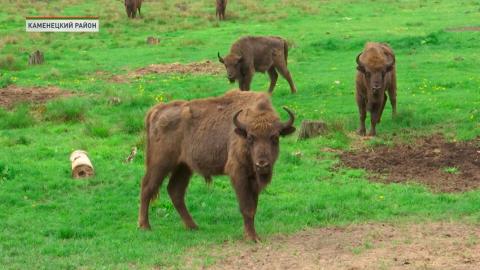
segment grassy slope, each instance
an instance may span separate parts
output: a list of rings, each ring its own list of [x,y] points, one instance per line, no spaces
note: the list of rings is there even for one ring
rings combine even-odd
[[[144,233],[136,230],[139,184],[143,171],[143,150],[132,165],[121,162],[135,144],[143,149],[142,122],[145,111],[158,100],[187,99],[217,95],[232,87],[223,76],[150,75],[126,84],[111,83],[99,70],[117,74],[153,63],[190,62],[208,59],[215,61],[216,52],[226,53],[232,41],[244,34],[284,35],[292,44],[289,61],[290,68],[300,93],[290,96],[287,82],[280,78],[273,99],[276,106],[286,105],[294,109],[300,119],[323,118],[336,128],[325,137],[297,143],[294,137],[284,139],[273,183],[261,196],[257,224],[260,235],[296,231],[305,227],[377,220],[408,219],[465,219],[480,222],[480,191],[458,194],[432,194],[423,187],[412,185],[388,185],[368,183],[362,170],[332,169],[338,159],[335,155],[321,151],[323,147],[348,149],[351,142],[349,135],[357,126],[357,111],[353,97],[354,58],[366,40],[388,41],[397,52],[399,117],[391,120],[389,105],[378,129],[379,136],[371,144],[389,143],[395,138],[409,139],[413,137],[440,132],[453,139],[469,139],[479,135],[480,103],[478,66],[480,37],[476,32],[443,32],[444,28],[478,24],[480,1],[393,2],[337,1],[315,1],[307,6],[292,0],[258,2],[251,0],[231,1],[228,14],[234,18],[220,24],[213,19],[212,1],[170,1],[146,2],[143,9],[144,19],[126,20],[121,1],[55,1],[51,4],[3,1],[0,13],[0,85],[11,83],[28,86],[55,85],[81,94],[79,98],[32,108],[32,118],[22,108],[15,112],[0,112],[0,265],[10,268],[116,268],[146,268],[165,265],[182,265],[178,259],[188,248],[242,239],[241,218],[228,179],[220,177],[208,188],[198,176],[194,178],[189,188],[187,203],[201,230],[193,233],[185,230],[164,189],[151,209],[152,232]],[[83,15],[92,14],[101,16],[101,32],[97,34],[24,34],[24,15]],[[88,151],[97,170],[97,177],[87,181],[70,180],[69,153],[79,147]],[[46,64],[38,67],[26,67],[27,53],[37,48],[46,51]],[[262,91],[268,87],[268,76],[257,74],[252,87]],[[161,45],[152,47],[143,44],[147,36],[161,37]],[[119,95],[123,102],[119,105],[109,104],[109,98]],[[187,11],[181,11],[179,3],[186,3]],[[71,122],[61,118],[66,114],[71,116]],[[77,111],[68,110],[71,106],[82,108]]]

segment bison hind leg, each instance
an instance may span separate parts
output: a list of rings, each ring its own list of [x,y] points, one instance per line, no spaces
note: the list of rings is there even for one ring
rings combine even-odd
[[[185,164],[179,164],[174,170],[170,178],[169,183],[167,189],[170,197],[177,211],[181,217],[185,225],[189,229],[197,229],[198,227],[191,216],[185,204],[185,194],[192,174],[192,170]]]
[[[147,166],[147,171],[142,181],[141,187],[141,191],[140,196],[141,204],[139,212],[139,217],[138,224],[141,229],[150,229],[149,217],[148,216],[149,206],[150,202],[154,201],[158,196],[159,190],[164,179],[170,171],[169,169],[164,167],[158,166]]]

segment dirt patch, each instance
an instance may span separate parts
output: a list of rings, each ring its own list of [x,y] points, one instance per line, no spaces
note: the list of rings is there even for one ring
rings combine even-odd
[[[461,32],[476,31],[480,31],[480,26],[467,26],[465,27],[448,28],[444,30],[446,31],[449,32]]]
[[[72,96],[72,93],[55,87],[21,87],[13,85],[10,85],[5,88],[0,89],[0,106],[6,108],[12,108],[15,104],[24,102],[31,103],[43,103],[51,99],[68,96]]]
[[[345,227],[313,229],[290,236],[275,236],[264,243],[255,245],[246,243],[233,244],[229,243],[208,250],[220,262],[206,269],[480,269],[480,226],[455,223],[428,223],[426,224],[373,224],[353,225]]]
[[[346,152],[340,155],[341,160],[345,166],[364,169],[371,173],[369,179],[386,183],[395,183],[411,181],[417,182],[426,185],[435,191],[446,192],[461,192],[475,189],[480,187],[480,138],[469,142],[447,142],[440,136],[421,139],[411,145],[400,144],[393,147],[382,146],[371,149],[361,149],[350,152]]]
[[[185,64],[180,63],[158,64],[153,64],[143,68],[138,69],[125,75],[116,75],[111,78],[112,82],[124,83],[131,79],[140,77],[149,74],[165,74],[169,73],[184,74],[211,74],[215,75],[220,73],[225,72],[225,68],[221,64],[212,62],[208,60],[203,62],[197,62]]]

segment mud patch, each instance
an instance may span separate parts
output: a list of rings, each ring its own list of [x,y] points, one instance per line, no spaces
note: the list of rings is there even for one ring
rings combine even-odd
[[[461,192],[475,189],[480,187],[480,138],[469,142],[447,142],[440,136],[433,137],[419,140],[411,145],[400,144],[393,147],[382,146],[371,149],[360,149],[355,151],[342,153],[340,157],[344,165],[353,168],[361,168],[370,172],[370,179],[376,181],[387,183],[396,183],[412,181],[424,184],[435,191],[444,192]]]
[[[264,243],[255,245],[246,243],[232,244],[224,244],[220,246],[208,249],[211,256],[220,262],[206,269],[480,269],[480,226],[455,223],[399,224],[376,224],[351,225],[346,227],[325,228],[308,230],[289,236],[275,236]]]
[[[465,27],[448,28],[444,30],[446,31],[449,32],[465,32],[472,31],[477,32],[475,31],[480,31],[480,26],[467,26]]]
[[[185,64],[178,63],[162,64],[153,64],[143,68],[138,69],[125,75],[116,75],[111,78],[112,82],[124,83],[131,79],[138,78],[145,75],[150,74],[193,74],[202,75],[207,74],[216,75],[225,72],[225,68],[221,64],[212,62],[208,60],[203,62],[197,62]]]
[[[51,99],[62,97],[70,96],[73,94],[55,87],[21,87],[13,85],[10,85],[5,88],[0,89],[0,106],[8,109],[12,108],[15,104],[24,102],[31,103],[43,103]]]

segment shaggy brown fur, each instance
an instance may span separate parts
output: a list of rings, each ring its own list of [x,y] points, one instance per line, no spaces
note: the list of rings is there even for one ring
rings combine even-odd
[[[256,37],[252,36],[248,36],[240,39],[231,46],[230,54],[222,58],[218,52],[219,61],[225,65],[227,72],[227,77],[232,83],[238,80],[240,89],[244,91],[248,91],[255,72],[263,72],[268,71],[271,82],[270,83],[269,92],[272,92],[276,84],[278,76],[277,70],[288,81],[292,93],[296,93],[296,89],[287,66],[288,50],[288,46],[286,41],[279,37],[260,36]]]
[[[225,12],[227,4],[227,0],[216,0],[216,15],[219,19],[220,20],[225,20]]]
[[[376,136],[376,124],[380,122],[382,113],[384,109],[387,100],[386,89],[390,98],[393,115],[396,115],[396,75],[395,56],[392,49],[386,44],[369,42],[365,46],[364,51],[357,56],[356,93],[356,101],[359,109],[360,119],[360,127],[358,131],[361,136],[366,134],[365,122],[367,109],[371,115],[371,128],[369,135]]]
[[[267,94],[234,90],[227,92],[224,96],[190,101],[179,101],[157,105],[148,112],[146,119],[147,138],[146,159],[146,172],[141,185],[141,206],[139,212],[139,227],[145,229],[150,229],[148,214],[149,204],[157,195],[164,178],[171,174],[167,189],[171,199],[187,228],[192,229],[198,228],[186,207],[184,197],[191,176],[194,171],[209,180],[213,175],[230,175],[232,185],[236,193],[244,221],[245,238],[257,241],[258,237],[254,227],[254,221],[259,193],[271,180],[273,167],[279,152],[278,136],[284,136],[296,131],[293,126],[294,116],[289,110],[290,119],[285,123],[281,123]]]
[[[138,10],[139,16],[141,16],[141,11],[140,13],[142,2],[142,0],[125,0],[124,3],[127,15],[130,18],[135,18],[137,10]]]

